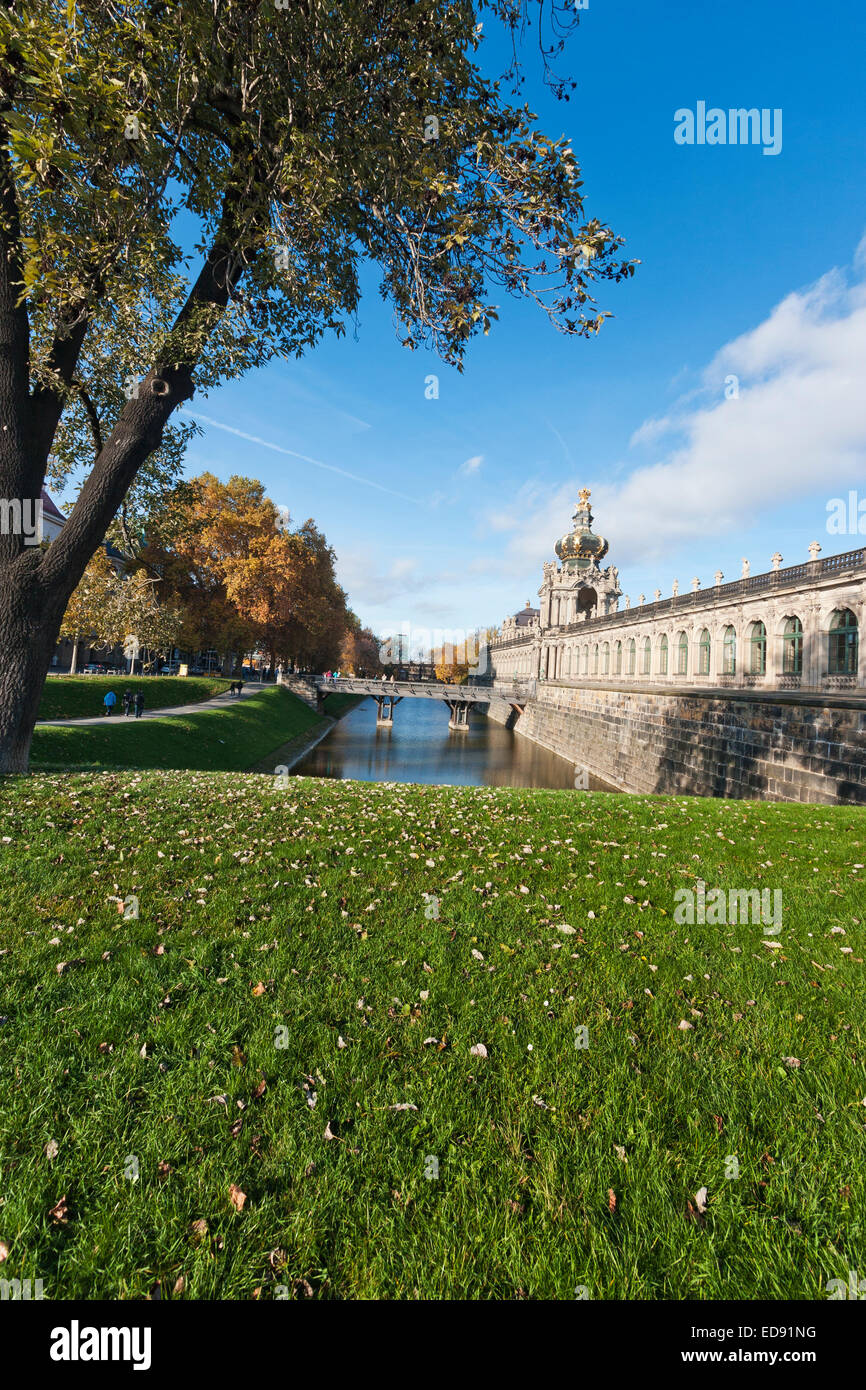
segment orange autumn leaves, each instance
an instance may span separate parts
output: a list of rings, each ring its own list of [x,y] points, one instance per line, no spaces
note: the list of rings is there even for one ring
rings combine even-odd
[[[148,546],[141,559],[183,609],[182,645],[240,654],[258,648],[274,660],[312,666],[335,661],[347,632],[358,624],[334,575],[335,554],[311,518],[296,528],[267,495],[261,481],[234,475],[226,484],[206,472],[190,483],[192,499],[184,513],[185,523],[165,544]]]

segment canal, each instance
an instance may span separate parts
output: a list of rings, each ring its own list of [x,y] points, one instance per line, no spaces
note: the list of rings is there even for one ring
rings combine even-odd
[[[451,785],[574,788],[575,769],[572,763],[518,735],[482,715],[472,714],[468,732],[448,732],[449,708],[438,700],[405,698],[396,706],[392,730],[376,729],[377,703],[368,697],[337,723],[330,733],[293,768],[293,774],[327,778]],[[591,777],[589,790],[613,790]]]

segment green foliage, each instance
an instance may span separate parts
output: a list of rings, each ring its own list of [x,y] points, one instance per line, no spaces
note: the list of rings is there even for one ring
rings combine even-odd
[[[394,5],[362,0],[307,0],[283,8],[234,0],[143,5],[134,0],[24,0],[0,11],[0,58],[6,99],[0,129],[11,160],[20,220],[21,287],[30,317],[32,378],[67,404],[52,450],[51,477],[56,483],[93,457],[95,419],[104,440],[137,382],[153,367],[192,363],[200,390],[278,356],[300,355],[330,328],[340,333],[358,308],[360,263],[368,258],[382,266],[381,293],[392,302],[407,346],[434,345],[446,360],[460,366],[468,341],[498,316],[492,290],[534,298],[562,332],[594,333],[606,315],[593,307],[592,283],[627,277],[634,266],[616,259],[621,238],[585,212],[578,163],[566,142],[543,136],[527,108],[508,105],[501,84],[483,78],[476,62],[482,15],[516,29],[521,6],[503,3]],[[173,420],[138,486],[143,496],[176,470],[194,422]],[[84,343],[70,381],[56,365],[57,344],[84,327]],[[215,293],[188,297],[201,256],[211,257]]]

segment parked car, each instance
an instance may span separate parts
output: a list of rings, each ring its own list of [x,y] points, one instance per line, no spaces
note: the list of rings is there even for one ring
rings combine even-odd
[[[84,667],[83,673],[97,675],[106,674],[106,669],[102,664],[90,663]]]

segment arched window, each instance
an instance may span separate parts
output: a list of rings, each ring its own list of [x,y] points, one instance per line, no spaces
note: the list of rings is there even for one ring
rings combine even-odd
[[[797,616],[786,618],[783,631],[783,661],[782,666],[783,674],[798,675],[802,674],[803,664],[803,629],[801,621]]]
[[[711,644],[709,630],[705,628],[700,633],[698,645],[698,675],[710,675]]]
[[[571,671],[571,649],[567,648],[565,653],[564,672],[565,675],[570,675]]]
[[[830,674],[856,674],[858,666],[858,626],[856,617],[849,609],[835,611],[831,619],[829,638],[829,663],[828,668]]]
[[[636,644],[635,639],[630,639],[628,643],[627,652],[627,674],[634,675],[636,670]]]
[[[659,639],[658,652],[658,672],[662,675],[667,675],[668,671],[668,641],[667,636],[663,634]]]
[[[678,637],[677,646],[677,675],[687,675],[688,671],[688,638],[685,631],[681,631]]]
[[[593,675],[597,675],[599,672],[599,644],[595,642],[593,649],[593,664],[592,671]]]
[[[588,676],[589,670],[589,647],[588,644],[584,646],[583,653],[583,674]]]
[[[734,675],[736,671],[736,633],[734,627],[730,625],[724,629],[723,638],[723,652],[722,675]]]
[[[606,675],[609,673],[610,665],[610,646],[608,642],[604,642],[602,650],[602,674]]]
[[[642,674],[648,675],[651,674],[651,640],[648,636],[644,642],[643,647],[642,670]]]
[[[622,645],[621,641],[617,641],[615,645],[615,657],[614,674],[622,674]]]
[[[757,621],[752,624],[749,635],[750,645],[750,673],[754,675],[766,675],[767,641],[766,627],[762,621]]]

